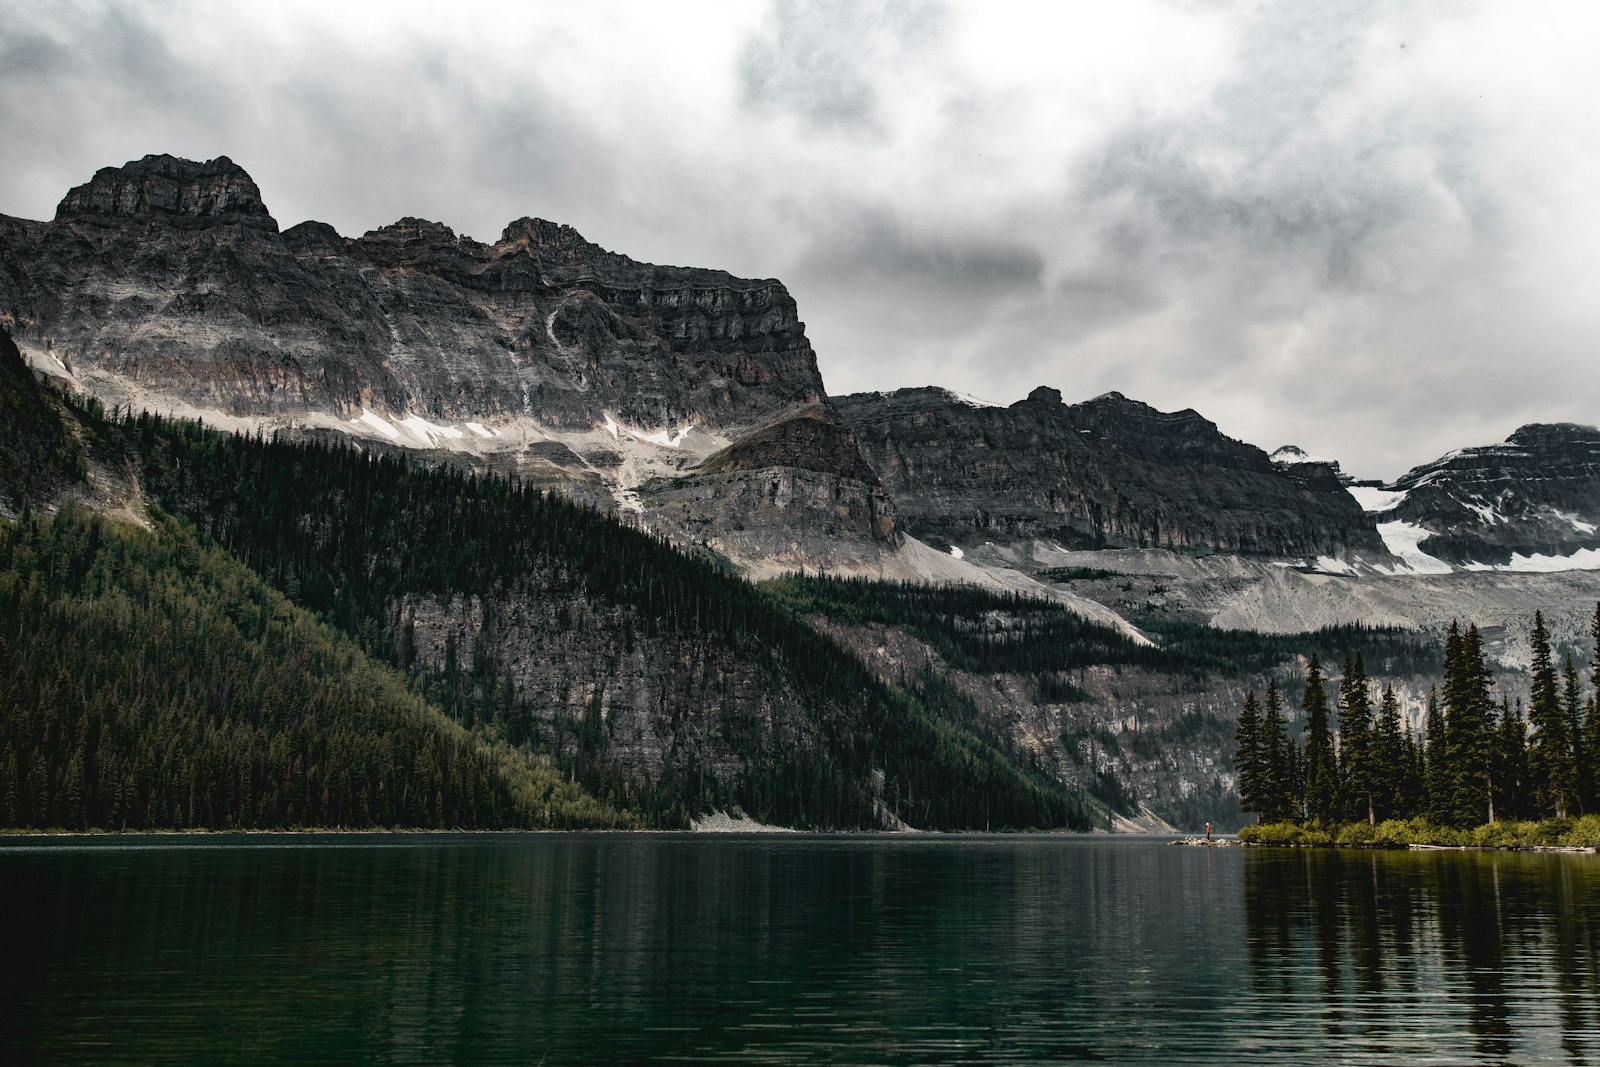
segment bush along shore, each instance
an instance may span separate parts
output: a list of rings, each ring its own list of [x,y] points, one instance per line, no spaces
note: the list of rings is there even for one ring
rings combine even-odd
[[[1576,818],[1529,821],[1504,820],[1464,829],[1436,825],[1422,818],[1384,820],[1379,823],[1353,822],[1326,827],[1290,822],[1269,823],[1244,827],[1237,834],[1242,843],[1255,846],[1284,847],[1429,848],[1595,851],[1600,848],[1600,814]]]
[[[1452,623],[1446,637],[1442,682],[1430,693],[1423,730],[1417,735],[1404,726],[1393,687],[1385,686],[1376,701],[1360,655],[1345,658],[1335,700],[1330,701],[1319,659],[1313,654],[1306,668],[1302,738],[1290,737],[1280,692],[1270,681],[1263,699],[1248,691],[1238,720],[1236,766],[1242,808],[1257,813],[1259,823],[1239,831],[1245,844],[1287,846],[1499,848],[1595,850],[1600,844],[1600,701],[1592,686],[1600,676],[1600,607],[1598,603],[1589,630],[1595,643],[1587,688],[1570,656],[1558,672],[1542,613],[1535,612],[1530,631],[1531,661],[1526,709],[1521,695],[1495,694],[1478,628]]]

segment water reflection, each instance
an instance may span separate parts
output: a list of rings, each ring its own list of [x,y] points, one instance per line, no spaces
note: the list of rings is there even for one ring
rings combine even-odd
[[[1022,1062],[1223,1063],[1246,1059],[1336,1062],[1595,1062],[1599,866],[1594,857],[1266,852],[1167,847],[1163,842],[1047,837],[701,839],[663,835],[352,840],[341,847],[0,852],[0,880],[32,906],[0,912],[0,1046],[8,1062],[787,1062]]]
[[[1589,1064],[1597,1054],[1600,980],[1600,868],[1593,857],[1510,853],[1291,851],[1251,851],[1245,858],[1243,886],[1251,986],[1258,999],[1282,1002],[1286,1011],[1357,1061],[1431,1056],[1444,1063],[1467,1057],[1486,1063],[1547,1059]]]

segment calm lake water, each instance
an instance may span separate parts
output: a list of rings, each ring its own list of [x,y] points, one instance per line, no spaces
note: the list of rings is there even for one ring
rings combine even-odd
[[[8,1063],[456,1062],[1103,1062],[1600,1063],[1600,858],[1590,855],[1299,852],[1172,847],[1158,840],[1057,837],[752,837],[624,834],[207,839],[199,843],[130,838],[84,846],[0,847],[0,878],[10,902],[0,913],[0,1057]]]

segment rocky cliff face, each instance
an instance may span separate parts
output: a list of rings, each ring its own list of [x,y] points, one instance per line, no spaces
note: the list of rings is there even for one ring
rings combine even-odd
[[[1548,557],[1547,566],[1586,550],[1600,549],[1600,429],[1573,424],[1532,424],[1519,428],[1502,444],[1462,449],[1414,469],[1385,488],[1393,504],[1377,516],[1380,522],[1405,522],[1427,531],[1417,547],[1431,556],[1454,563],[1512,564],[1516,555],[1535,567],[1532,557]]]
[[[1191,409],[1167,414],[1114,392],[1081,404],[1063,405],[1059,391],[1042,387],[1008,408],[976,407],[938,388],[836,397],[835,404],[898,504],[901,526],[911,535],[961,546],[987,541],[1052,540],[1070,548],[1140,547],[1294,557],[1342,555],[1353,550],[1384,554],[1370,523],[1327,467],[1286,475],[1258,448],[1228,438]]]
[[[369,411],[392,426],[412,416],[447,424],[476,422],[492,432],[497,423],[521,417],[552,429],[587,430],[613,418],[645,428],[752,425],[789,406],[820,401],[824,390],[793,300],[778,281],[738,279],[719,271],[653,266],[605,251],[567,227],[532,218],[512,222],[493,246],[456,235],[446,225],[409,218],[351,240],[314,221],[280,233],[251,178],[225,157],[203,163],[151,155],[120,168],[107,168],[67,194],[50,224],[0,218],[0,308],[22,347],[52,353],[109,400],[119,391],[141,401],[249,416],[300,416],[348,423]]]
[[[204,417],[223,426],[355,435],[377,449],[419,450],[493,469],[659,525],[682,541],[708,542],[738,559],[756,555],[815,565],[847,556],[870,562],[894,539],[893,507],[851,436],[832,413],[794,302],[780,282],[736,278],[722,271],[647,265],[596,246],[569,227],[531,217],[513,221],[491,246],[412,217],[349,240],[324,223],[305,222],[280,233],[250,176],[225,157],[203,163],[151,156],[106,170],[68,193],[49,224],[0,217],[0,318],[39,365],[66,376],[105,402]]]
[[[850,570],[879,568],[883,556],[900,545],[895,506],[872,467],[865,461],[855,438],[827,405],[812,405],[763,427],[706,458],[697,469],[683,477],[655,480],[641,489],[641,503],[653,520],[673,530],[680,542],[698,543],[741,563],[761,562],[781,570],[823,567]]]

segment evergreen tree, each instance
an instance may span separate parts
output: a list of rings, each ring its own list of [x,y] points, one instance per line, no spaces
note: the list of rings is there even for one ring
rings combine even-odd
[[[1590,683],[1593,690],[1588,698],[1583,738],[1587,769],[1586,779],[1591,789],[1586,799],[1586,812],[1600,812],[1600,603],[1597,603],[1589,628],[1592,644],[1592,655],[1590,667]]]
[[[1521,711],[1520,698],[1514,707],[1503,698],[1498,733],[1497,751],[1498,813],[1502,818],[1512,819],[1523,818],[1529,814],[1527,786],[1528,769],[1526,739],[1526,723]]]
[[[1449,738],[1436,688],[1430,688],[1425,720],[1425,746],[1423,750],[1423,771],[1422,808],[1428,820],[1439,825],[1446,825],[1452,820],[1454,772],[1449,749]],[[1459,655],[1459,634],[1453,622],[1447,642],[1446,662],[1448,671],[1453,655]]]
[[[1235,730],[1236,747],[1235,764],[1237,779],[1237,791],[1242,810],[1256,812],[1258,823],[1264,810],[1262,715],[1260,705],[1254,690],[1250,689],[1246,694]]]
[[[1262,714],[1260,734],[1262,772],[1260,804],[1263,820],[1273,822],[1296,818],[1296,806],[1293,799],[1294,775],[1294,747],[1288,736],[1283,711],[1283,702],[1274,680],[1269,679]]]
[[[1496,750],[1494,724],[1494,707],[1490,694],[1491,676],[1483,654],[1481,636],[1475,624],[1470,624],[1460,635],[1453,673],[1447,663],[1445,683],[1445,728],[1453,778],[1453,800],[1450,825],[1469,827],[1496,821],[1494,769]]]
[[[1565,659],[1563,670],[1562,709],[1564,729],[1570,745],[1570,752],[1565,762],[1571,812],[1576,815],[1583,815],[1588,809],[1586,799],[1593,791],[1594,770],[1584,736],[1585,708],[1578,674],[1572,658],[1569,654]]]
[[[1302,706],[1306,714],[1304,809],[1307,820],[1313,823],[1327,825],[1337,821],[1339,792],[1336,762],[1329,720],[1327,695],[1324,686],[1320,660],[1314,653],[1308,664]]]
[[[1531,733],[1528,748],[1529,783],[1538,812],[1542,815],[1566,816],[1571,806],[1574,769],[1571,765],[1572,747],[1551,652],[1549,637],[1541,612],[1536,611],[1530,636],[1531,654],[1531,693],[1528,716]]]
[[[1381,758],[1377,755],[1371,700],[1363,659],[1359,653],[1352,659],[1346,655],[1339,685],[1339,779],[1343,787],[1343,812],[1346,819],[1367,820],[1370,826],[1377,824],[1375,795],[1382,781]]]
[[[1407,780],[1411,773],[1411,754],[1402,727],[1399,703],[1391,684],[1386,684],[1381,695],[1373,736],[1370,778],[1371,782],[1369,822],[1374,824],[1383,819],[1399,817],[1406,808]]]

